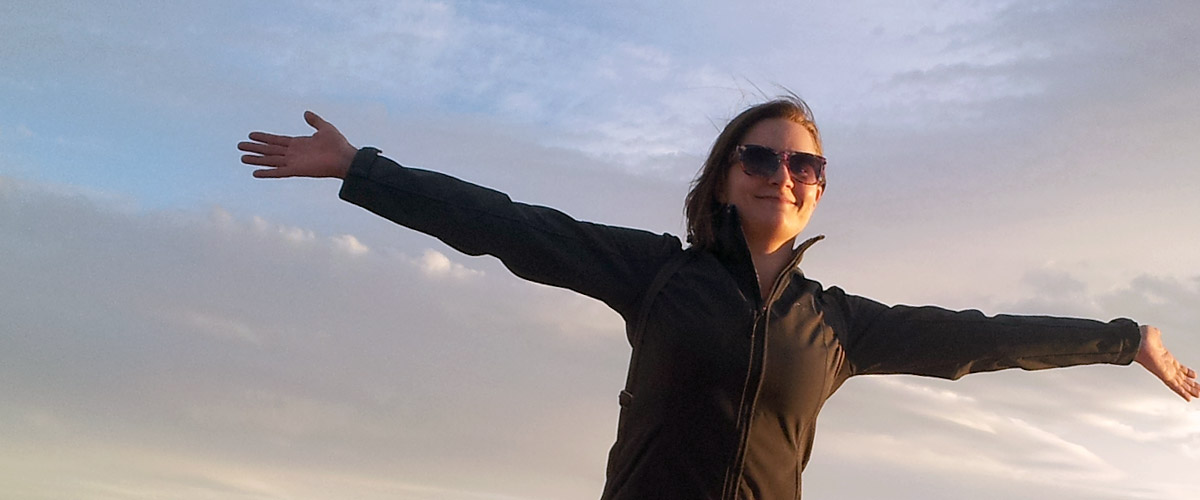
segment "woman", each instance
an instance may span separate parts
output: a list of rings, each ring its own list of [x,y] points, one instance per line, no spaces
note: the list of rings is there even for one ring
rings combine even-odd
[[[372,148],[356,149],[331,125],[309,111],[304,118],[317,131],[309,137],[289,137],[256,132],[238,146],[244,163],[265,167],[254,172],[255,177],[336,177],[345,179],[339,196],[400,224],[434,236],[468,255],[494,254],[515,274],[533,281],[568,288],[605,302],[624,317],[633,353],[625,390],[621,392],[618,435],[609,457],[604,499],[779,499],[800,497],[800,478],[812,448],[816,417],[824,401],[851,375],[905,373],[956,379],[968,373],[1016,367],[1034,369],[1092,363],[1128,364],[1135,359],[1187,400],[1200,395],[1195,372],[1179,363],[1163,348],[1158,330],[1123,318],[1106,323],[1081,319],[1010,316],[987,317],[977,311],[951,311],[934,307],[888,306],[806,279],[797,267],[804,250],[822,237],[794,245],[823,195],[826,179],[819,134],[806,105],[797,98],[781,98],[749,108],[729,123],[717,139],[686,201],[689,248],[672,236],[580,222],[550,208],[513,203],[506,195],[440,174],[402,167]]]

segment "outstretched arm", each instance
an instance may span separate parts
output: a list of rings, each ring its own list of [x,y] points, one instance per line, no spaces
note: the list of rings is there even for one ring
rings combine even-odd
[[[493,255],[518,276],[539,283],[566,288],[601,300],[623,315],[634,309],[658,267],[682,250],[679,240],[673,236],[579,221],[555,209],[515,202],[505,194],[439,173],[403,166],[378,154],[374,148],[355,149],[335,127],[309,111],[303,117],[316,131],[310,136],[284,136],[259,132],[249,134],[250,141],[238,143],[238,149],[251,154],[242,155],[241,162],[263,168],[254,171],[255,178],[330,177],[343,179],[339,197],[406,227],[434,236],[466,255]]]
[[[265,178],[306,177],[326,177],[345,178],[357,149],[348,142],[338,129],[311,111],[306,111],[304,115],[305,121],[316,130],[311,136],[284,136],[255,131],[249,134],[250,141],[240,142],[237,146],[239,150],[255,154],[246,154],[241,157],[242,162],[251,165],[266,167],[253,172],[254,177]]]
[[[1135,360],[1150,372],[1161,380],[1172,390],[1189,402],[1194,398],[1200,398],[1200,384],[1197,380],[1197,375],[1196,371],[1180,363],[1163,345],[1159,329],[1153,326],[1141,325],[1142,341]]]
[[[1135,360],[1185,400],[1200,399],[1200,385],[1196,371],[1182,364],[1163,346],[1160,329],[1121,318],[1105,323],[1085,319],[1004,315],[987,317],[978,311],[952,311],[936,307],[887,306],[863,297],[848,294],[833,286],[823,294],[824,307],[840,308],[847,322],[842,327],[847,357],[847,375],[901,373],[956,379],[967,374],[1018,367],[1028,370],[1096,363],[1128,364]]]

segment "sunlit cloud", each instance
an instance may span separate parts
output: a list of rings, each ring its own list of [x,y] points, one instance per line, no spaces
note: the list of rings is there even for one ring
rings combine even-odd
[[[332,242],[336,248],[349,255],[362,255],[367,253],[371,250],[352,235],[346,235],[340,235],[331,237]]]
[[[431,278],[446,277],[457,279],[467,279],[476,276],[483,276],[482,272],[468,268],[461,264],[452,261],[444,254],[432,249],[427,249],[420,257],[412,258],[406,258],[406,260],[416,266],[422,273]]]

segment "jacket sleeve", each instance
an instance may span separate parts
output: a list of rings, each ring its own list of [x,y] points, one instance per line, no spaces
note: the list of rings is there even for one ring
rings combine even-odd
[[[957,379],[967,374],[1013,368],[1032,370],[1096,363],[1130,364],[1140,347],[1141,335],[1138,325],[1129,319],[1117,319],[1107,322],[1084,319],[1040,316],[998,315],[989,317],[976,310],[953,311],[937,307],[887,306],[867,298],[847,294],[834,286],[825,292],[825,299],[835,303],[844,316],[842,341],[852,375],[899,373]]]
[[[363,148],[356,155],[339,193],[341,198],[406,227],[434,236],[460,252],[474,256],[486,254],[496,257],[517,276],[539,283],[570,289],[602,301],[623,315],[631,311],[655,270],[674,253],[682,251],[680,241],[672,236],[578,221],[557,210],[515,202],[502,193],[435,172],[403,167],[372,148]]]

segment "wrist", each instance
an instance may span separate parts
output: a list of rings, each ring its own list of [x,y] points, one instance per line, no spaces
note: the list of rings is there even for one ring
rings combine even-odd
[[[1139,329],[1141,336],[1140,342],[1135,357],[1135,361],[1144,366],[1151,360],[1152,353],[1150,352],[1156,336],[1160,335],[1158,329],[1149,325],[1140,325]]]
[[[347,142],[338,152],[337,157],[336,166],[332,173],[334,177],[344,179],[348,173],[354,161],[359,150]]]

